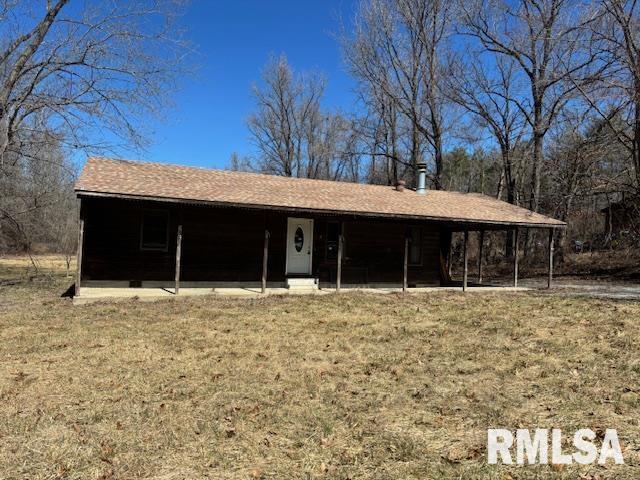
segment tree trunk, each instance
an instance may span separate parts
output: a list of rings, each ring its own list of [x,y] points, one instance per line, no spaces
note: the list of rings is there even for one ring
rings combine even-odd
[[[541,185],[540,178],[543,153],[543,137],[536,128],[534,132],[533,141],[533,160],[530,190],[530,210],[537,212],[539,211],[540,201],[540,189]]]
[[[420,149],[419,132],[418,128],[415,122],[412,122],[411,154],[411,163],[414,179],[417,179],[417,168],[419,153]]]
[[[632,159],[635,172],[636,190],[640,191],[640,84],[636,83],[636,96],[634,104],[635,109],[634,116],[634,128],[632,146]]]
[[[391,109],[390,113],[389,124],[391,132],[391,140],[392,168],[391,177],[392,185],[397,185],[398,179],[398,162],[397,151],[398,153],[397,144],[397,129],[395,109]]]
[[[542,109],[543,98],[535,82],[531,86],[532,90],[533,112],[532,137],[533,143],[532,166],[530,189],[530,203],[529,201],[530,210],[538,213],[539,207],[540,181],[540,176],[543,154],[543,137],[544,135],[542,125],[543,120]]]
[[[503,194],[505,181],[505,175],[504,168],[501,172],[499,179],[498,185],[496,191],[497,189],[496,199],[501,200]]]
[[[436,169],[434,177],[434,188],[437,190],[442,190],[443,159],[442,150],[442,140],[440,132],[435,132],[434,137],[434,151],[435,169]]]
[[[543,136],[541,124],[542,122],[542,99],[536,93],[534,88],[533,97],[534,106],[533,139],[533,145],[532,166],[530,188],[530,194],[529,209],[535,212],[539,212],[540,200],[540,178],[543,155]],[[525,242],[524,257],[532,253],[532,245],[534,236],[528,228],[525,233]]]
[[[510,154],[506,146],[502,148],[503,170],[505,179],[505,183],[507,195],[507,202],[514,205],[517,203],[516,198],[516,182],[513,176]],[[514,246],[514,236],[512,230],[508,230],[506,235],[505,252],[505,256],[510,259],[514,253],[513,244]]]

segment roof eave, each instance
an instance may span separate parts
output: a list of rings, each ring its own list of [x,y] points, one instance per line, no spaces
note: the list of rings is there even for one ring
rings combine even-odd
[[[419,220],[425,220],[443,223],[449,222],[467,225],[487,225],[507,227],[542,228],[566,228],[566,223],[554,219],[555,223],[519,222],[500,221],[473,219],[464,219],[452,217],[445,217],[403,214],[393,214],[381,212],[358,212],[341,210],[308,208],[261,204],[240,203],[193,199],[153,196],[84,190],[77,188],[75,190],[77,197],[92,197],[115,198],[143,201],[150,201],[217,206],[221,207],[244,208],[262,210],[270,210],[288,212],[299,212],[321,214],[347,215],[372,218],[385,218]]]

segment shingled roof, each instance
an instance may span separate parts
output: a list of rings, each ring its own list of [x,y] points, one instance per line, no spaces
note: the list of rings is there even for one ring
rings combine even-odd
[[[321,180],[302,179],[251,173],[198,168],[166,164],[91,157],[89,158],[74,188],[79,196],[109,196],[166,201],[176,201],[306,212],[351,214],[367,216],[420,219],[481,224],[557,227],[565,226],[562,222],[481,194],[431,190],[422,196],[409,189],[400,192],[393,187]]]

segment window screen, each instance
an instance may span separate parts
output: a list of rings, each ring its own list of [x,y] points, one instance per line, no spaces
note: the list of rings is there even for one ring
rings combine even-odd
[[[143,214],[141,233],[141,249],[146,250],[167,250],[168,244],[168,212],[160,211],[148,211]]]

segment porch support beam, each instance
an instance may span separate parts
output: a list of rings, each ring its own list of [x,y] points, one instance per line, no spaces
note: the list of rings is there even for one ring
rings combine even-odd
[[[337,261],[336,284],[336,292],[340,292],[341,286],[342,265],[343,247],[344,242],[343,235],[343,224],[341,221],[340,226],[340,231],[338,237],[338,244]]]
[[[463,270],[463,278],[462,287],[463,291],[467,291],[468,275],[468,240],[469,234],[468,230],[464,231],[463,249],[464,253]]]
[[[447,260],[447,269],[449,280],[450,282],[452,279],[452,274],[453,252],[453,233],[451,233],[449,239],[448,257]]]
[[[513,286],[516,287],[518,286],[519,264],[519,230],[516,228],[514,232],[514,246],[513,250],[514,254],[514,260],[513,281]]]
[[[485,231],[481,230],[479,233],[479,242],[478,265],[478,283],[481,284],[483,280],[483,253],[485,237]]]
[[[404,249],[403,272],[403,278],[402,291],[405,292],[407,291],[408,281],[408,263],[409,243],[409,239],[408,232],[405,233]]]
[[[182,232],[182,225],[178,225],[177,233],[176,248],[176,259],[175,282],[175,295],[179,294],[180,279],[181,267],[181,254]]]
[[[79,225],[78,241],[77,250],[77,265],[76,270],[75,293],[74,291],[75,296],[79,296],[81,289],[82,265],[83,252],[84,234],[84,212],[82,206],[82,200],[80,200]]]
[[[263,250],[262,275],[261,280],[261,290],[262,294],[266,294],[266,289],[268,269],[268,254],[270,234],[269,230],[265,229],[264,241]]]
[[[547,288],[551,288],[552,284],[553,277],[554,247],[554,229],[550,227],[549,232],[549,238],[548,242],[549,244],[548,251],[549,255],[548,262],[548,281]]]

